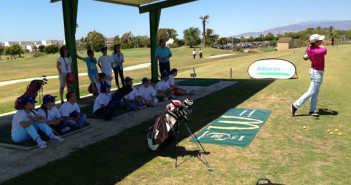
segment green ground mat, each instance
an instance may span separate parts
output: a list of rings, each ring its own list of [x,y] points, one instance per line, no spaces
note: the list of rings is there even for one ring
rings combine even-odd
[[[84,107],[80,108],[82,113],[86,114],[87,118],[92,118],[101,119],[101,117],[95,116],[93,113],[93,105],[91,105]],[[116,109],[113,116],[111,117],[114,117],[128,112],[127,111],[125,108],[119,108],[117,109]]]
[[[33,139],[18,143],[13,142],[11,136],[11,124],[9,124],[0,128],[0,143],[4,143],[11,144],[15,145],[33,147],[31,146],[36,146],[36,143]],[[71,130],[61,135],[62,136],[70,135],[71,133],[81,129],[79,129],[75,127],[71,127]],[[44,134],[44,133],[40,131],[38,132],[42,140],[47,141],[49,140],[49,137]],[[89,123],[86,123],[82,129],[83,129],[88,126],[89,126]]]
[[[198,140],[202,143],[206,143],[222,145],[234,146],[238,147],[247,148],[265,122],[268,118],[272,112],[271,110],[253,109],[248,109],[232,108],[215,120],[207,127],[197,134]],[[194,142],[191,138],[190,142]]]
[[[181,86],[207,86],[211,85],[220,81],[221,80],[209,79],[189,79],[182,81],[178,83],[177,84]]]

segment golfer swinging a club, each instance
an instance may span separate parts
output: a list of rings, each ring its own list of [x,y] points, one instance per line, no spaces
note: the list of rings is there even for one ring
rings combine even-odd
[[[292,104],[291,105],[291,110],[292,116],[294,116],[297,109],[303,105],[310,97],[311,101],[309,115],[311,115],[315,117],[319,117],[316,106],[317,106],[317,100],[321,83],[322,85],[325,63],[325,56],[327,53],[327,51],[323,45],[321,45],[323,40],[325,37],[324,35],[314,34],[312,36],[311,34],[309,41],[310,41],[310,45],[306,51],[308,55],[311,62],[311,67],[309,71],[309,75],[311,79],[310,87],[309,87],[308,91],[304,94],[296,101]]]

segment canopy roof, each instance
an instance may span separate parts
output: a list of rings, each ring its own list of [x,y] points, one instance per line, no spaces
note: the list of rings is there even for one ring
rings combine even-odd
[[[146,4],[152,4],[152,3],[161,1],[163,0],[97,0],[95,1],[99,1],[111,3],[119,4],[132,6],[139,7]]]
[[[94,1],[98,1],[110,3],[125,5],[137,7],[139,8],[139,13],[143,13],[153,11],[153,10],[165,8],[182,4],[194,1],[197,1],[195,0],[96,0]],[[51,4],[57,2],[62,0],[51,0]]]

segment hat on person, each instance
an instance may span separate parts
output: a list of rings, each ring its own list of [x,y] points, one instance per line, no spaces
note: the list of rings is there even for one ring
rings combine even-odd
[[[27,103],[27,102],[31,103],[35,103],[38,101],[36,101],[29,96],[22,96],[19,101],[19,103]]]
[[[108,48],[106,47],[102,47],[101,49],[101,53],[102,52]]]
[[[161,74],[161,78],[163,79],[164,77],[168,77],[169,75],[169,73],[165,72]]]
[[[142,83],[150,82],[150,80],[149,79],[145,77],[145,78],[142,79]]]
[[[133,79],[134,78],[127,77],[123,80],[126,82],[132,81]]]
[[[112,87],[108,84],[103,84],[100,86],[100,90],[107,89],[105,88],[109,88]]]
[[[309,39],[310,43],[314,43],[318,41],[321,41],[325,39],[325,36],[324,35],[314,34],[312,35],[311,35]]]
[[[45,95],[43,98],[43,103],[45,104],[49,102],[55,101],[55,98],[58,96]]]

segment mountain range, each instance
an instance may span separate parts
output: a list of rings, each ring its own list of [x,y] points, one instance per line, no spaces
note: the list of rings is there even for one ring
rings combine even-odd
[[[351,20],[339,21],[326,20],[324,21],[313,21],[303,22],[295,24],[269,29],[262,32],[248,32],[237,35],[234,35],[234,37],[239,38],[242,36],[247,37],[253,36],[254,38],[260,36],[260,34],[268,35],[266,34],[271,33],[277,36],[278,34],[282,34],[290,32],[297,32],[305,30],[308,28],[317,28],[318,26],[322,28],[333,26],[336,30],[351,30]]]

